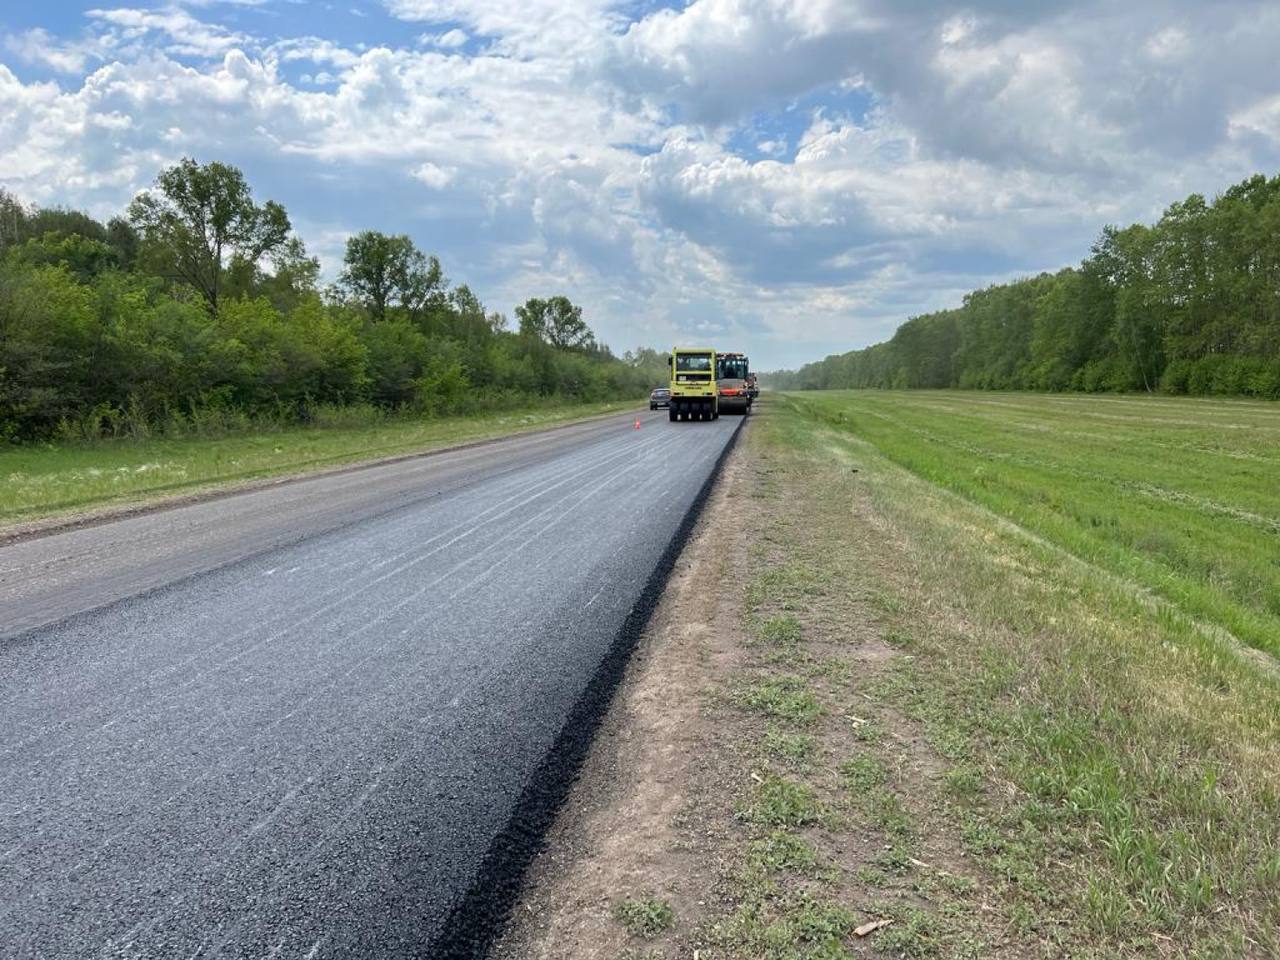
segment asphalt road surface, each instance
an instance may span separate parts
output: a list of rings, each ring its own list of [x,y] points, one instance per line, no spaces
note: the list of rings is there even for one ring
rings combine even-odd
[[[670,424],[664,412],[603,420],[462,450],[278,486],[0,546],[0,955],[7,957],[273,957],[430,956],[449,914],[472,885],[494,838],[510,826],[517,799],[582,698],[741,421]]]

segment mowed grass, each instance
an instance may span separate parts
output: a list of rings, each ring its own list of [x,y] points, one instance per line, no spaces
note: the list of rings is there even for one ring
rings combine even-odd
[[[884,956],[1280,957],[1280,668],[1267,650],[1277,650],[1274,596],[1244,586],[1276,575],[1274,464],[1278,407],[1222,402],[936,394],[768,395],[749,438],[754,456],[767,463],[757,537],[768,543],[775,568],[806,572],[773,589],[760,569],[753,584],[798,619],[802,648],[817,631],[858,651],[870,617],[890,654],[814,686],[812,716],[833,719],[855,704],[860,744],[842,754],[815,750],[787,776],[822,799],[833,781],[850,794],[845,816],[883,832],[883,861],[857,868],[857,878],[869,887],[907,883],[924,901],[907,912],[904,899],[875,944]],[[813,885],[797,870],[775,879],[768,914],[799,915],[784,899]],[[919,730],[934,764],[901,762]],[[725,925],[734,942],[749,940],[758,922]],[[840,945],[822,956],[852,956],[850,939],[839,931]],[[796,728],[766,711],[764,722]]]
[[[1081,559],[1151,591],[1185,613],[1222,628],[1245,644],[1280,656],[1280,404],[1226,400],[936,392],[841,392],[792,394],[791,402],[806,415],[855,436],[918,476],[973,501]]]
[[[306,472],[342,464],[389,457],[520,432],[634,407],[634,402],[553,406],[507,414],[433,419],[389,419],[379,424],[347,427],[299,428],[215,438],[124,440],[78,445],[37,444],[0,450],[0,525],[115,505],[145,501],[255,479]]]

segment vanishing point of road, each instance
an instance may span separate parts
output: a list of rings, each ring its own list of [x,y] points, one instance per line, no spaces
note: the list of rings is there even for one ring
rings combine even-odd
[[[674,424],[648,413],[608,418],[398,462],[336,473],[22,540],[0,547],[0,955],[19,958],[425,957],[444,950],[460,904],[485,902],[484,870],[502,866],[496,839],[512,835],[524,793],[552,750],[585,715],[580,708],[628,624],[633,624],[741,420]]]

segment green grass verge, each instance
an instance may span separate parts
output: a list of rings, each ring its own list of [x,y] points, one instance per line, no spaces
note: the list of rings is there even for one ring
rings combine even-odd
[[[282,429],[274,432],[206,438],[111,441],[81,445],[40,444],[7,449],[0,453],[0,525],[111,506],[146,501],[249,480],[307,472],[332,466],[401,455],[529,430],[634,407],[634,402],[551,406],[513,413],[434,419],[391,419],[370,426]]]
[[[959,494],[1079,558],[1171,602],[1186,613],[1222,627],[1247,644],[1280,656],[1280,447],[1280,406],[1273,403],[1199,399],[937,392],[837,391],[793,394],[787,400],[792,409],[860,442],[930,483]]]

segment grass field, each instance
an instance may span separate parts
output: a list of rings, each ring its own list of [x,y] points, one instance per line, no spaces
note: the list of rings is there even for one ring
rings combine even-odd
[[[1280,405],[1220,400],[938,392],[830,392],[793,395],[791,401],[803,413],[852,434],[910,472],[980,504],[1081,559],[1146,588],[1188,614],[1225,629],[1245,644],[1280,656]]]
[[[692,935],[719,957],[912,957],[1259,958],[1280,956],[1280,669],[1269,651],[1279,651],[1280,407],[1236,402],[942,393],[814,393],[766,396],[746,437],[756,479],[750,533],[755,573],[744,590],[743,615],[753,665],[724,679],[719,695],[755,726],[741,750],[750,774],[732,797],[706,799],[739,813],[742,831],[724,914]],[[853,925],[878,917],[889,923],[860,940]]]
[[[305,472],[341,464],[393,456],[522,431],[633,407],[632,402],[557,406],[499,415],[430,419],[389,419],[381,424],[346,427],[284,429],[266,433],[172,440],[115,441],[78,445],[42,444],[11,448],[0,453],[0,525],[109,506],[147,501],[255,479]]]

